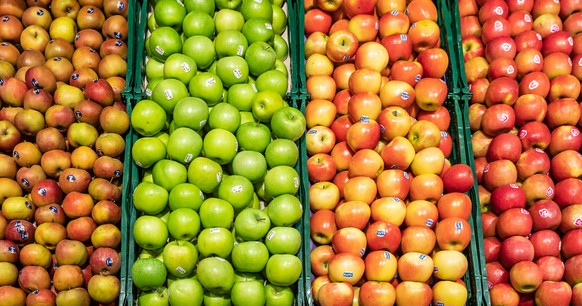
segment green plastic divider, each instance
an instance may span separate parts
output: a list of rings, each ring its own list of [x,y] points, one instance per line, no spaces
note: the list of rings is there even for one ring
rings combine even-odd
[[[442,14],[448,15],[449,20],[451,20],[451,25],[452,33],[449,43],[451,47],[450,51],[454,51],[450,54],[453,73],[453,78],[455,83],[454,92],[457,94],[470,94],[466,78],[464,66],[464,57],[463,55],[459,9],[458,5],[458,1],[443,1],[442,8]]]

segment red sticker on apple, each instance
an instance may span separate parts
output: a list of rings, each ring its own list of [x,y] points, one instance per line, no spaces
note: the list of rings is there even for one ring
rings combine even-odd
[[[525,138],[526,137],[528,133],[527,130],[521,130],[519,133],[518,137],[521,139]]]
[[[582,218],[577,218],[576,220],[575,218],[574,225],[578,226],[582,226]]]
[[[551,197],[554,193],[554,191],[552,187],[548,187],[547,192],[546,190],[546,195],[547,197]]]

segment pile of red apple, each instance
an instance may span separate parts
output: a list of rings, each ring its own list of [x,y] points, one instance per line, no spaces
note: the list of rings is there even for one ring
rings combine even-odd
[[[580,81],[582,77],[582,2],[576,1],[532,0],[484,1],[465,0],[459,2],[460,23],[466,76],[472,94],[469,117],[483,219],[484,243],[490,294],[493,305],[582,305],[582,182],[581,127]]]
[[[472,231],[468,221],[472,208],[472,202],[466,193],[473,186],[471,167],[462,164],[452,166],[448,159],[453,149],[453,140],[448,133],[451,115],[444,105],[449,88],[443,80],[449,61],[448,53],[440,48],[440,32],[435,4],[429,0],[397,1],[345,1],[305,1],[305,25],[306,87],[311,96],[306,108],[306,142],[308,175],[312,184],[309,193],[311,211],[310,232],[314,247],[311,253],[311,265],[314,276],[311,288],[311,296],[320,305],[426,305],[464,305],[469,298],[463,279],[469,264],[463,252],[470,242]]]
[[[125,86],[128,28],[127,21],[128,3],[123,0],[42,0],[36,1],[9,0],[0,2],[0,246],[0,300],[11,305],[65,305],[116,304],[120,291],[120,281],[117,276],[121,266],[120,254],[121,232],[117,226],[121,218],[121,183],[125,145],[124,135],[129,127],[129,117],[121,100],[121,92]]]

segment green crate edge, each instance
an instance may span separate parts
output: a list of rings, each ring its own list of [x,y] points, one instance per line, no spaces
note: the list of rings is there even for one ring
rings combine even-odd
[[[304,75],[303,70],[303,56],[299,57],[297,45],[303,45],[303,38],[298,33],[296,28],[303,25],[303,21],[299,19],[299,14],[296,0],[285,0],[287,5],[287,32],[288,36],[287,40],[288,46],[289,70],[290,86],[288,89],[287,97],[289,100],[293,96],[304,92],[304,84],[300,80],[300,76]],[[132,65],[133,69],[132,73],[133,77],[131,92],[135,97],[139,96],[143,97],[142,81],[145,74],[145,60],[146,56],[145,43],[147,28],[148,0],[132,0],[136,2],[139,10],[136,14],[137,18],[134,28],[136,28],[135,41],[135,59]],[[140,101],[136,99],[136,102]]]
[[[122,273],[125,273],[123,286],[125,294],[125,304],[118,304],[130,306],[137,305],[137,289],[133,286],[133,282],[131,274],[131,268],[138,255],[138,249],[133,238],[133,225],[138,216],[138,211],[133,207],[132,196],[134,188],[140,183],[139,174],[139,167],[135,164],[131,158],[131,146],[138,138],[132,127],[126,138],[126,154],[129,154],[129,166],[130,170],[125,173],[130,173],[127,177],[128,182],[124,191],[125,198],[122,209],[126,226],[121,225],[127,231],[122,237],[122,245],[127,255],[123,257],[123,262],[122,267],[125,266],[125,270],[122,269]],[[308,204],[307,190],[305,188],[308,183],[307,173],[305,165],[302,161],[301,157],[306,155],[304,146],[305,138],[303,135],[299,140],[296,141],[299,149],[299,159],[295,168],[300,176],[301,184],[297,195],[304,207],[302,220],[295,226],[302,234],[302,245],[297,255],[302,261],[302,272],[297,282],[297,292],[294,306],[302,306],[313,305],[305,303],[306,294],[305,289],[308,285],[306,280],[305,265],[306,267],[305,258],[309,258],[309,209],[304,209]],[[128,97],[131,103],[128,103],[128,113],[131,113],[132,106],[138,101],[143,98],[143,93],[138,93],[133,97]],[[290,94],[289,105],[296,108],[303,105],[296,96]]]

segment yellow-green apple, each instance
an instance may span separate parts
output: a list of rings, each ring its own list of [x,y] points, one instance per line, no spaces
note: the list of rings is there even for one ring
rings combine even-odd
[[[318,182],[310,186],[309,191],[310,207],[313,212],[323,209],[333,210],[339,202],[340,198],[340,193],[338,187],[334,184],[330,182]]]
[[[572,286],[582,282],[582,269],[580,269],[580,265],[582,262],[582,254],[572,257],[565,261],[565,267],[564,280]]]
[[[375,179],[384,169],[384,163],[379,153],[371,149],[362,149],[355,152],[348,164],[348,175],[351,177],[362,176],[366,176]]]
[[[510,106],[515,103],[519,95],[519,86],[518,82],[514,79],[509,77],[499,77],[492,80],[489,85],[486,92],[485,97],[485,102],[489,107],[493,105],[502,103]]]
[[[333,62],[340,63],[345,62],[351,59],[355,54],[359,46],[358,39],[356,35],[347,29],[342,29],[344,30],[339,30],[328,36],[326,47],[326,54]]]
[[[550,34],[558,31],[562,30],[563,25],[562,21],[559,16],[549,13],[545,13],[538,16],[534,13],[533,15],[534,17],[533,25],[532,29],[537,32],[544,38]]]
[[[389,35],[382,38],[380,42],[385,48],[387,50],[391,50],[389,57],[389,63],[393,64],[394,63],[401,60],[407,61],[411,59],[412,53],[412,42],[408,34],[399,34],[395,34]]]
[[[406,207],[404,201],[399,199],[395,197],[382,197],[372,202],[371,206],[371,216],[372,220],[376,222],[380,221],[384,222],[388,222],[397,226],[399,226],[403,223],[406,216]]]
[[[375,40],[377,35],[378,31],[379,24],[378,19],[375,15],[365,14],[354,15],[349,21],[348,24],[348,30],[354,34],[357,38],[360,43],[369,42]]]
[[[385,164],[385,168],[396,169],[401,169],[403,170],[408,168],[414,159],[415,155],[415,147],[406,137],[396,136],[383,148],[380,154]]]
[[[552,101],[550,104],[549,102],[546,116],[545,121],[549,128],[553,129],[561,125],[576,125],[580,115],[580,108],[576,109],[575,104],[577,104],[575,100],[570,98],[565,98]]]
[[[404,34],[408,33],[410,26],[410,21],[407,14],[400,11],[394,10],[389,13],[382,15],[378,21],[378,35],[380,39],[395,34]]]
[[[532,227],[532,220],[531,216],[527,210],[523,208],[510,208],[505,211],[499,215],[499,220],[496,227],[496,232],[499,238],[504,239],[509,237],[518,235],[521,236],[527,236],[531,233]]]
[[[429,147],[419,151],[415,154],[414,158],[410,166],[410,169],[415,176],[429,173],[436,174],[440,174],[443,169],[445,157],[443,152],[439,148],[435,147]]]
[[[525,94],[519,96],[517,100],[513,106],[515,112],[516,118],[516,123],[519,127],[530,121],[537,121],[542,122],[547,112],[547,104],[545,100],[542,96],[534,94]]]
[[[320,244],[330,244],[333,236],[337,230],[337,226],[335,220],[335,213],[330,210],[323,209],[317,211],[311,216],[310,223],[310,235],[313,241]]]
[[[373,41],[369,41],[361,45],[356,52],[354,62],[356,69],[368,68],[381,72],[385,69],[388,64],[390,57],[387,50],[383,44]]]
[[[547,149],[550,155],[554,156],[563,151],[567,150],[571,150],[578,151],[582,144],[582,135],[580,135],[580,131],[577,127],[569,125],[562,125],[552,130],[550,143]]]
[[[575,204],[568,206],[562,210],[562,218],[561,223],[559,229],[564,233],[573,230],[577,229],[582,228],[582,226],[579,221],[582,209],[582,204]]]
[[[398,260],[396,256],[392,253],[388,251],[382,250],[376,250],[368,253],[364,261],[365,265],[365,277],[367,281],[389,282],[392,281],[395,276],[397,268],[397,264]]]
[[[442,196],[444,189],[443,181],[438,175],[430,173],[426,174],[422,174],[414,177],[411,181],[411,185],[409,193],[410,200],[414,201],[417,200],[423,200],[435,202]]]
[[[407,138],[412,145],[416,152],[429,147],[436,147],[439,145],[441,138],[441,134],[439,129],[436,124],[430,121],[426,120],[419,120],[412,124],[408,133]]]
[[[394,254],[400,245],[401,237],[401,232],[398,226],[390,222],[380,221],[376,221],[368,226],[366,230],[366,235],[369,249],[373,251],[380,250],[386,250]]]
[[[517,263],[523,261],[529,261],[533,260],[535,251],[533,245],[530,240],[523,236],[512,236],[502,241],[501,245],[499,249],[499,260],[504,267],[508,269],[515,265]]]
[[[319,305],[324,306],[347,306],[352,305],[353,300],[354,296],[354,288],[351,283],[343,282],[331,282],[321,286],[317,292],[317,298]]]
[[[582,196],[582,183],[579,179],[573,178],[569,178],[558,182],[555,186],[556,194],[553,199],[561,208],[563,208],[573,204],[579,203]]]
[[[410,175],[406,172],[400,169],[386,169],[380,173],[376,179],[376,182],[379,196],[382,198],[393,197],[400,199],[405,199],[407,196],[410,189],[410,185],[411,179]]]
[[[349,146],[352,150],[356,151],[360,149],[374,149],[379,141],[381,132],[380,131],[380,127],[377,121],[371,119],[363,118],[359,121],[354,123],[348,130],[346,136],[346,140]]]
[[[365,253],[367,244],[366,241],[366,234],[361,230],[357,228],[351,227],[347,227],[338,229],[333,235],[332,240],[332,246],[334,250],[338,255],[342,253],[349,253],[359,257],[362,257]],[[332,280],[337,281],[333,276],[332,275]]]
[[[436,22],[432,20],[424,19],[415,22],[411,24],[408,33],[410,39],[412,44],[412,49],[417,52],[421,52],[428,49],[436,47],[440,40],[440,28]]]
[[[430,304],[432,300],[433,292],[431,288],[428,284],[420,282],[410,281],[404,281],[399,283],[396,287],[396,305],[410,305],[410,303],[414,301],[416,303],[413,305],[426,305]]]
[[[346,253],[336,252],[336,254],[330,261],[328,266],[328,270],[330,279],[334,282],[345,282],[353,285],[357,283],[361,279],[364,274],[365,268],[365,263],[361,256],[355,255],[351,253]],[[321,290],[319,296],[321,299]],[[334,251],[336,250],[334,247]]]
[[[371,212],[370,205],[364,202],[360,201],[347,201],[340,204],[335,208],[336,222],[339,229],[347,228],[352,227],[362,230],[367,226],[370,218]]]
[[[316,53],[309,56],[305,63],[305,72],[307,77],[314,75],[327,75],[331,76],[333,72],[333,64],[326,55],[318,54]]]
[[[464,219],[456,217],[451,217],[440,220],[436,225],[435,232],[437,243],[440,249],[445,250],[453,250],[460,251],[464,250],[470,241],[472,233],[468,222]]]
[[[336,89],[336,84],[334,80],[331,76],[325,75],[314,75],[307,78],[306,83],[306,87],[308,91],[311,95],[312,100],[318,99],[331,100],[334,98]]]
[[[509,273],[510,282],[512,286],[517,292],[522,293],[528,293],[533,292],[540,286],[543,281],[543,277],[542,272],[538,265],[531,261],[521,261],[512,266]]]
[[[435,304],[440,302],[446,305],[464,305],[466,302],[468,297],[468,293],[467,289],[465,285],[456,281],[444,280],[445,281],[440,281],[433,285],[432,289],[433,291],[433,301]]]
[[[335,253],[333,249],[330,245],[320,245],[312,250],[310,254],[310,259],[312,272],[317,276],[328,275],[328,271],[329,263],[334,257]]]
[[[332,150],[330,154],[336,166],[337,171],[347,170],[349,166],[349,163],[354,153],[349,147],[346,141],[341,141],[336,144]]]
[[[580,178],[582,175],[582,154],[576,151],[572,150],[566,150],[554,156],[551,160],[550,174],[555,181],[558,182],[565,179],[572,178]]]
[[[35,50],[43,53],[45,49],[50,40],[49,33],[45,29],[38,25],[34,24],[25,28],[22,32],[20,36],[20,42],[22,46],[25,50],[30,49]]]
[[[438,210],[436,206],[432,203],[428,201],[424,200],[413,200],[407,204],[406,215],[404,222],[405,226],[425,226],[433,229],[435,224],[438,219]]]
[[[319,153],[329,153],[333,148],[335,144],[335,135],[331,129],[327,127],[323,126],[315,126],[307,131],[306,136],[306,147],[308,154],[313,155]]]
[[[425,254],[417,252],[409,252],[402,255],[398,260],[397,266],[398,268],[399,278],[403,281],[425,282],[429,280],[433,273],[434,268],[434,264],[432,258]]]

